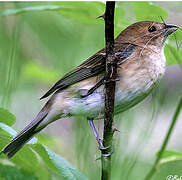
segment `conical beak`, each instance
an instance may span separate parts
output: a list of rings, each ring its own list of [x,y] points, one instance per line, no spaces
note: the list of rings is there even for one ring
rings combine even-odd
[[[178,30],[179,26],[171,24],[165,24],[165,35],[167,36],[173,33],[177,30]]]

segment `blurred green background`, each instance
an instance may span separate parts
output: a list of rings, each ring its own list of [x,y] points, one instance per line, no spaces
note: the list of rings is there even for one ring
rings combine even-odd
[[[39,98],[61,77],[99,50],[104,47],[105,42],[104,37],[104,19],[95,19],[104,13],[105,5],[103,2],[0,2],[0,103],[1,107],[7,109],[16,116],[16,122],[13,128],[19,131],[32,120],[46,101],[46,100],[39,101]],[[139,180],[143,179],[153,163],[157,152],[161,145],[175,110],[179,97],[182,93],[182,72],[181,68],[182,48],[182,34],[180,29],[176,34],[171,36],[166,43],[165,52],[168,64],[167,70],[165,76],[160,85],[146,100],[135,107],[115,117],[115,125],[121,132],[115,133],[114,140],[115,151],[113,155],[112,180],[128,180],[132,179]],[[100,155],[96,141],[85,118],[76,119],[72,117],[55,122],[47,127],[38,137],[38,142],[45,145],[50,149],[63,157],[75,167],[83,174],[90,179],[96,180],[100,180],[100,171],[101,165],[100,160],[96,160]],[[146,20],[150,20],[161,21],[160,15],[167,23],[182,25],[182,2],[117,2],[115,12],[115,37],[127,26],[137,21]],[[165,179],[166,175],[182,175],[182,165],[181,158],[175,165],[171,162],[162,164],[160,170],[155,174],[154,179],[159,180]],[[169,143],[168,149],[180,152],[182,151],[182,144],[181,140],[182,114],[181,115]],[[59,179],[54,177],[49,173],[46,177],[44,172],[47,167],[45,166],[38,176],[33,170],[24,169],[30,179]],[[25,176],[7,176],[0,160],[1,169],[0,174],[0,179],[23,179]],[[103,122],[98,120],[96,123],[101,135]],[[20,167],[15,163],[19,160],[13,162],[23,171],[24,167]],[[21,152],[16,157],[20,158]]]

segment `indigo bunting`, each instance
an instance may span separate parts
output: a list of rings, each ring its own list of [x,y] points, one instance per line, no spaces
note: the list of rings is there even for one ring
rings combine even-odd
[[[119,80],[116,83],[115,106],[115,114],[122,112],[132,107],[140,102],[154,89],[165,72],[166,62],[164,54],[164,43],[167,37],[178,29],[179,27],[175,25],[168,24],[151,21],[141,21],[131,25],[122,31],[115,40],[114,51],[115,59],[118,65],[117,72]],[[25,127],[2,151],[4,153],[10,158],[32,138],[50,123],[61,118],[71,116],[85,116],[89,120],[98,119],[103,117],[104,107],[104,90],[106,58],[105,47],[80,65],[60,79],[41,99],[45,98],[52,94],[53,94],[32,122]],[[90,124],[93,129],[95,128],[91,120]]]

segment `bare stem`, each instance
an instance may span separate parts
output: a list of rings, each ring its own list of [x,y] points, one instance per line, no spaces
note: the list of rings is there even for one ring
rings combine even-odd
[[[171,135],[173,131],[179,115],[182,108],[182,97],[181,97],[179,102],[178,104],[175,112],[170,126],[167,133],[162,145],[156,159],[154,164],[152,168],[149,172],[145,178],[145,180],[150,180],[153,176],[156,170],[158,164],[161,158],[163,153],[165,150],[170,139]]]
[[[106,76],[108,81],[106,82],[105,87],[105,107],[104,122],[103,143],[104,147],[106,147],[106,149],[102,150],[102,159],[101,157],[102,165],[102,180],[107,180],[111,179],[111,161],[112,147],[113,131],[112,126],[113,128],[114,107],[115,91],[115,80],[117,76],[117,66],[114,55],[114,16],[115,2],[113,1],[111,2],[106,2],[106,10],[104,15],[105,21],[105,29],[106,49]]]

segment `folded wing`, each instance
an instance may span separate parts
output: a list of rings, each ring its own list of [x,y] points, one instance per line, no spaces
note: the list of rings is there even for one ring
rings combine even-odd
[[[105,73],[105,67],[106,59],[105,48],[94,55],[77,67],[72,71],[67,74],[57,82],[56,83],[47,93],[40,98],[41,99],[48,97],[49,95],[58,90],[62,90],[68,87],[69,86],[88,78]],[[134,51],[136,47],[137,46],[128,43],[124,43],[121,45],[120,43],[119,49],[117,45],[116,49],[115,56],[118,63],[119,64],[123,63]]]

